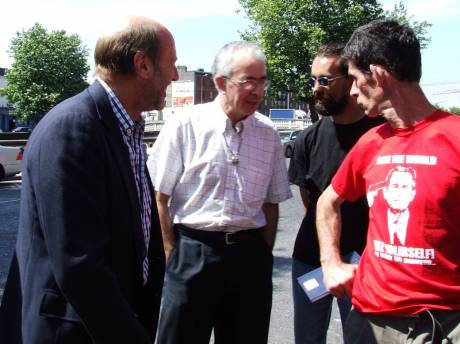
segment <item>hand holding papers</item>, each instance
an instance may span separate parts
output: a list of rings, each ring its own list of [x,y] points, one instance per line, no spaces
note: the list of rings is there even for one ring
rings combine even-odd
[[[321,267],[320,267],[297,278],[298,283],[299,283],[304,291],[312,303],[330,294],[329,289],[328,291],[324,285],[323,278],[323,272]],[[347,263],[354,264],[358,264],[361,255],[354,251],[343,257],[343,261]]]

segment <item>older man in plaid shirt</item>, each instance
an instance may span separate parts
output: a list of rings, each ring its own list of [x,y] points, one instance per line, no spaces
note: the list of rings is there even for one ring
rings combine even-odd
[[[211,332],[214,328],[215,343],[267,343],[272,296],[272,252],[278,220],[278,203],[291,197],[281,142],[278,134],[270,120],[256,111],[268,86],[264,54],[256,44],[245,42],[234,42],[226,45],[218,53],[213,66],[214,81],[219,93],[214,102],[192,107],[170,119],[159,136],[148,164],[156,194],[167,259],[167,285],[164,295],[158,343],[209,343]]]

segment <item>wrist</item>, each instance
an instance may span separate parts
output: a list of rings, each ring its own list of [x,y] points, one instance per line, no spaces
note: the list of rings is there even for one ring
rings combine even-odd
[[[329,254],[322,256],[321,255],[320,261],[321,265],[326,267],[337,266],[341,264],[342,262],[341,256],[340,256],[339,252],[330,252]]]

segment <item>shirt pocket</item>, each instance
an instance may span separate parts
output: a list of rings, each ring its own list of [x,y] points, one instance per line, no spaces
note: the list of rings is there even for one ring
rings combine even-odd
[[[245,166],[244,170],[240,174],[242,188],[241,192],[242,196],[242,199],[247,211],[251,217],[256,215],[260,210],[267,196],[267,194],[271,176],[268,171],[262,169],[254,166]]]

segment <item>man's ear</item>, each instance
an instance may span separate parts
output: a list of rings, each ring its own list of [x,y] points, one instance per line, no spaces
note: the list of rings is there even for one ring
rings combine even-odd
[[[383,66],[374,64],[371,64],[369,67],[372,74],[373,79],[377,82],[377,86],[383,87],[388,79],[391,75]]]
[[[142,78],[149,78],[155,71],[154,63],[151,60],[144,52],[138,51],[134,54],[133,59],[133,68],[135,73]]]
[[[226,92],[226,80],[223,76],[219,75],[216,75],[214,79],[216,85],[219,92],[225,94]]]

